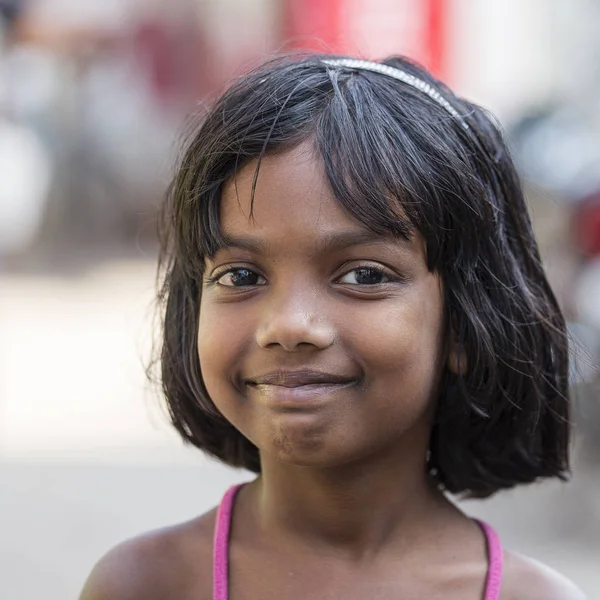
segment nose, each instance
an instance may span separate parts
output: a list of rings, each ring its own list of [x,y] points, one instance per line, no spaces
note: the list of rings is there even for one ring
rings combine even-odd
[[[290,352],[298,351],[304,348],[324,349],[333,344],[335,337],[335,330],[327,315],[322,296],[323,292],[313,289],[306,289],[295,286],[286,290],[274,292],[268,302],[256,333],[256,339],[259,346],[264,348],[280,346],[283,350]]]

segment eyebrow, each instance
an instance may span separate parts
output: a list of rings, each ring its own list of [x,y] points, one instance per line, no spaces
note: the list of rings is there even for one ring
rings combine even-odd
[[[316,245],[317,254],[325,254],[330,252],[343,250],[350,247],[364,244],[375,243],[385,244],[391,242],[398,243],[406,247],[410,247],[411,243],[409,239],[399,237],[387,236],[382,236],[366,230],[362,231],[351,230],[337,232],[325,235]],[[267,254],[267,243],[263,240],[242,234],[240,235],[232,235],[222,234],[222,240],[215,252],[231,248],[242,249],[257,254]]]

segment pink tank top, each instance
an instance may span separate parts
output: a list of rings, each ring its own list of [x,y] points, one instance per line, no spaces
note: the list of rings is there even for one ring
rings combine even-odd
[[[232,487],[226,492],[218,509],[214,536],[213,557],[213,600],[228,600],[228,568],[229,564],[228,557],[229,537],[233,506],[236,494],[243,484]],[[498,536],[492,527],[481,521],[476,521],[484,533],[487,541],[488,561],[489,565],[488,570],[484,600],[499,600],[503,566],[503,550]]]

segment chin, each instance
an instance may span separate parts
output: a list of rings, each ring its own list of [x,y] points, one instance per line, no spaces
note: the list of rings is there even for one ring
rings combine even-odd
[[[357,461],[365,457],[368,453],[357,448],[340,447],[338,438],[336,443],[331,439],[327,439],[328,436],[304,436],[300,439],[283,434],[279,434],[260,450],[263,457],[269,456],[272,460],[295,467],[323,469],[337,467]]]

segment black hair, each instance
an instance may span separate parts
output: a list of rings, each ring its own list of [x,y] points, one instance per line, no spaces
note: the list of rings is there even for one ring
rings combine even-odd
[[[434,86],[462,116],[458,119],[425,93],[386,75],[324,64],[322,54],[275,58],[234,82],[210,109],[187,144],[167,195],[159,272],[163,317],[158,361],[162,387],[172,422],[183,439],[230,465],[260,472],[259,450],[219,413],[204,387],[197,352],[198,319],[205,257],[213,256],[220,244],[219,209],[222,186],[243,166],[268,154],[287,150],[308,139],[314,140],[336,199],[360,224],[377,233],[407,236],[416,230],[425,238],[428,269],[438,272],[443,282],[447,327],[466,355],[466,373],[444,372],[430,441],[429,470],[439,485],[450,492],[479,497],[545,477],[567,477],[569,437],[568,350],[564,319],[543,270],[519,178],[497,123],[482,109],[457,96],[420,66],[398,56],[384,61]]]

